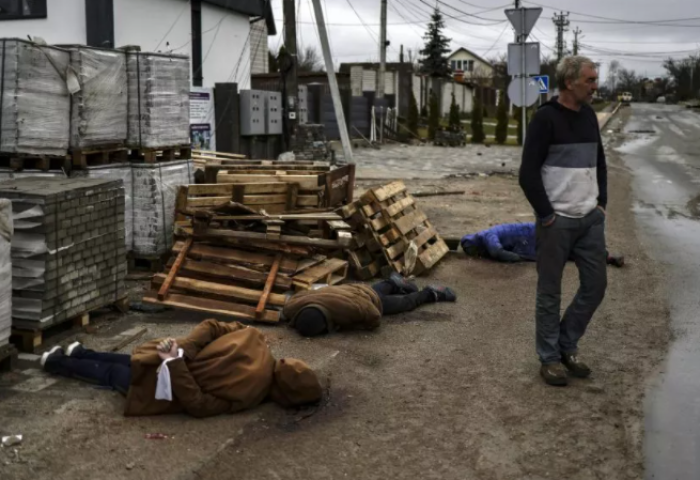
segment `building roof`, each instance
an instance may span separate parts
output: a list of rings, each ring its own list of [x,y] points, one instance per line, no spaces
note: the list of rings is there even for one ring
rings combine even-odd
[[[378,69],[380,64],[376,62],[355,62],[353,63],[341,63],[339,67],[339,72],[346,73],[350,72],[351,67],[359,66],[367,70],[373,70]],[[409,62],[386,62],[386,70],[389,71],[412,70],[414,66]]]
[[[462,51],[463,51],[469,54],[484,63],[492,67],[493,67],[492,63],[472,51],[462,47],[458,49],[452,53],[450,55],[448,58],[451,58],[458,53]]]
[[[252,17],[261,17],[265,18],[268,35],[277,35],[273,11],[271,5],[271,0],[202,0],[203,2],[223,8]]]

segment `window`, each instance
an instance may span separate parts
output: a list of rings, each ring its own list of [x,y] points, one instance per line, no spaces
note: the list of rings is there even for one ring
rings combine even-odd
[[[454,60],[452,60],[451,63],[451,68],[453,71],[457,70],[457,65],[456,67],[457,62]]]
[[[47,0],[0,0],[0,20],[13,20],[26,19],[47,18]]]
[[[469,72],[473,72],[474,70],[474,60],[466,60],[464,63],[464,70]]]

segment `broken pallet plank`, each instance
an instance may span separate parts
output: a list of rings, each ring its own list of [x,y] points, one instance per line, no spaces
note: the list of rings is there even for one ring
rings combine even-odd
[[[275,256],[257,252],[251,252],[225,247],[195,244],[190,250],[189,257],[197,259],[229,263],[270,266],[274,263]],[[280,266],[280,270],[286,273],[295,273],[298,268],[298,262],[284,257]],[[172,251],[176,253],[180,251],[184,245],[184,241],[177,241],[173,247]]]
[[[254,303],[259,302],[261,291],[230,285],[220,284],[215,282],[209,281],[198,280],[185,277],[176,277],[173,283],[173,287],[178,289],[187,291],[233,298],[243,301]],[[268,300],[271,305],[279,306],[283,306],[286,300],[286,296],[279,294],[270,294]],[[165,278],[165,274],[156,274],[153,279],[153,283],[157,285],[162,283]]]
[[[193,311],[226,316],[242,319],[256,320],[260,322],[273,323],[279,322],[280,316],[279,311],[266,310],[261,317],[256,318],[255,313],[255,308],[250,306],[229,302],[179,294],[171,294],[165,301],[159,301],[155,292],[147,292],[143,298],[144,302],[188,310]]]
[[[298,288],[303,289],[311,289],[315,283],[325,283],[329,285],[333,285],[341,282],[347,276],[348,262],[340,259],[330,258],[321,264],[311,268],[302,273],[292,277],[293,284]]]
[[[323,184],[319,185],[319,175],[282,175],[260,174],[231,174],[224,171],[220,171],[217,176],[217,183],[229,183],[233,184],[242,183],[267,183],[274,182],[295,183],[299,184],[299,188],[303,190],[322,190]]]
[[[199,275],[203,277],[214,277],[220,279],[239,281],[256,285],[263,286],[268,276],[263,272],[235,265],[225,265],[204,261],[186,260],[180,270],[187,274]],[[286,289],[291,288],[292,283],[290,278],[282,275],[278,275],[275,282],[275,286],[279,288]]]
[[[272,267],[266,280],[264,288],[256,309],[256,318],[260,317],[264,314],[265,308],[279,269],[280,263],[282,259],[282,255],[278,254],[276,257]]]
[[[273,243],[278,242],[288,244],[292,246],[298,245],[323,248],[340,249],[346,246],[347,241],[331,240],[299,236],[281,235],[279,239],[268,239],[264,233],[208,228],[201,235],[202,237],[217,238],[228,238],[246,242],[268,241]],[[193,235],[192,229],[188,227],[182,227],[177,230],[186,235]]]
[[[368,196],[379,202],[385,201],[391,197],[406,191],[406,187],[403,181],[399,180],[386,185],[381,187],[374,188],[369,190],[365,195],[369,194]]]
[[[427,219],[427,217],[421,210],[417,210],[405,216],[399,218],[395,220],[394,224],[399,231],[404,235],[419,226],[424,224]]]
[[[193,238],[188,238],[178,254],[176,259],[169,271],[165,280],[158,293],[159,300],[164,300],[167,296],[169,290],[189,251],[193,244]]]

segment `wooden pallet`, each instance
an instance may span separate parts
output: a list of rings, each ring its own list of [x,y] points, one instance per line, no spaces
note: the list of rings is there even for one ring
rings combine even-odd
[[[179,160],[190,160],[192,156],[192,150],[190,145],[182,145],[163,148],[148,148],[132,149],[130,157],[131,161],[140,161],[151,164],[153,163],[174,161]]]
[[[17,349],[11,344],[6,344],[8,345],[0,346],[0,372],[9,372],[14,370],[17,361],[18,353]]]
[[[69,157],[65,156],[52,156],[36,155],[14,154],[0,154],[0,168],[8,168],[14,171],[31,170],[52,171],[50,170],[70,172],[71,168],[71,162]]]
[[[318,208],[320,201],[318,192],[300,192],[297,184],[279,182],[275,183],[186,185],[179,188],[176,203],[177,212],[192,211],[209,208],[233,201],[250,207],[256,210],[264,210],[269,214],[276,214],[308,208]]]
[[[320,284],[335,285],[341,282],[347,277],[348,267],[348,262],[341,259],[331,258],[318,265],[314,266],[303,272],[292,277],[292,281],[296,290],[309,290],[313,288],[314,284]]]
[[[31,353],[43,345],[44,341],[54,335],[60,333],[76,328],[82,328],[90,324],[90,318],[92,311],[64,320],[60,322],[50,323],[44,326],[29,327],[13,325],[11,332],[11,340],[21,351]],[[125,297],[113,303],[102,307],[113,306],[123,313],[128,312],[128,299]]]
[[[123,146],[111,146],[113,147],[76,149],[71,151],[70,156],[72,159],[72,167],[78,169],[84,169],[88,167],[128,162],[129,152],[127,148]]]
[[[364,226],[363,232],[369,232],[375,243],[371,242],[368,234],[356,236],[355,243],[357,248],[363,247],[357,243],[363,241],[370,253],[376,253],[379,249],[390,268],[402,274],[420,274],[432,268],[450,250],[422,211],[417,207],[415,199],[409,195],[403,182],[397,181],[382,187],[370,189],[355,203],[342,209],[343,214],[351,224]],[[406,254],[412,242],[417,248],[417,257],[415,266],[411,271],[407,271],[407,261]],[[367,275],[376,269],[376,265],[362,274]],[[362,262],[358,255],[358,261]]]

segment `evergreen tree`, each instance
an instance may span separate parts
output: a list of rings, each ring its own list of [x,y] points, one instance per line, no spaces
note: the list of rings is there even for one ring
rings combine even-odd
[[[457,105],[454,93],[452,93],[452,97],[449,114],[449,120],[448,124],[449,130],[454,132],[459,131],[461,127],[460,110],[458,105]]]
[[[426,43],[423,49],[419,52],[423,58],[420,61],[421,72],[432,77],[446,77],[450,76],[451,72],[447,56],[450,52],[449,44],[451,40],[442,34],[445,27],[445,23],[442,15],[437,7],[436,7],[428,24],[427,30],[423,37]]]
[[[412,92],[409,99],[409,107],[407,119],[407,126],[410,131],[411,135],[417,135],[418,129],[419,117],[419,113],[417,103],[415,97]]]
[[[437,132],[439,128],[440,115],[439,108],[438,99],[435,93],[431,92],[430,99],[430,103],[428,123],[428,137],[430,141],[434,140]]]
[[[483,143],[485,139],[485,136],[483,124],[483,110],[482,101],[478,91],[477,91],[474,97],[472,117],[471,119],[472,143]]]
[[[506,143],[508,134],[508,126],[509,122],[508,115],[508,108],[505,91],[501,90],[499,96],[500,100],[497,109],[497,123],[495,131],[495,140],[498,144],[502,144]]]
[[[420,113],[420,117],[426,119],[428,116],[428,110],[427,105],[424,104],[421,109]]]

